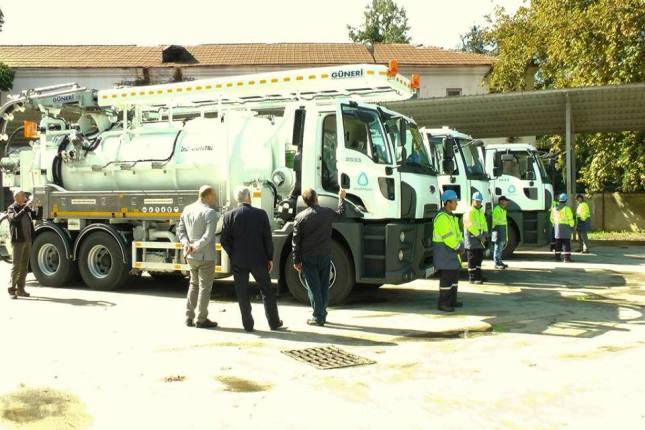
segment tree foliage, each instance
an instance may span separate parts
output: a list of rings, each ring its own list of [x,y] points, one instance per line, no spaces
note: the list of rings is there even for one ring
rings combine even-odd
[[[520,7],[514,15],[510,15],[500,8],[496,10],[485,33],[485,39],[497,50],[498,59],[489,77],[489,86],[492,92],[505,92],[536,88],[560,88],[645,82],[645,0],[533,0],[529,5]],[[643,133],[627,132],[623,133],[579,135],[576,140],[577,150],[577,164],[580,169],[579,179],[590,192],[598,191],[609,185],[620,191],[645,190],[645,139]],[[548,138],[553,150],[563,158],[562,141],[559,137]]]
[[[359,43],[410,43],[408,20],[405,8],[399,6],[392,0],[372,0],[371,4],[366,6],[364,13],[363,23],[359,26],[353,27],[348,25],[349,36],[352,41]]]
[[[465,33],[460,36],[461,42],[461,51],[472,53],[491,55],[496,55],[495,50],[493,45],[487,36],[486,29],[479,25],[473,25],[468,32]]]
[[[13,83],[15,72],[9,68],[6,64],[0,62],[0,91],[10,91],[13,87]]]

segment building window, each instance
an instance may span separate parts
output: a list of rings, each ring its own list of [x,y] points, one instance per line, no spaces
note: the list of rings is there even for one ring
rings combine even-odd
[[[450,97],[453,96],[460,96],[462,93],[462,89],[460,88],[447,88],[446,91],[446,96]]]

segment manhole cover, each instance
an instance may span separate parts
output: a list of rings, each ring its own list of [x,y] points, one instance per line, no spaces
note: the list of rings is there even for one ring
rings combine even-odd
[[[297,360],[308,363],[319,369],[328,369],[348,367],[362,365],[375,364],[375,361],[346,352],[334,347],[325,347],[311,348],[296,350],[286,350],[281,352]]]

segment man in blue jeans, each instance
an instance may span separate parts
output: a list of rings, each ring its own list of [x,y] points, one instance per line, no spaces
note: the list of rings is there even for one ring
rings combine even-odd
[[[307,282],[309,299],[313,309],[313,318],[306,321],[310,325],[324,326],[327,315],[328,296],[331,259],[332,233],[332,225],[334,221],[344,214],[344,206],[345,192],[342,188],[339,192],[339,203],[336,210],[319,206],[316,191],[308,187],[302,194],[303,201],[309,207],[296,216],[295,220],[292,245],[294,262],[294,269],[299,272],[304,271],[304,275]]]

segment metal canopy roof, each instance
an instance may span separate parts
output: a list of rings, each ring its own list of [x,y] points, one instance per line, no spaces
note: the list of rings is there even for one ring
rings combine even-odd
[[[389,108],[414,118],[420,126],[436,128],[446,125],[478,138],[558,134],[566,134],[566,108],[568,99],[571,108],[572,128],[574,133],[589,132],[614,132],[632,130],[645,130],[645,83],[613,86],[583,87],[579,88],[508,93],[426,99],[415,99],[402,102],[385,103]]]

